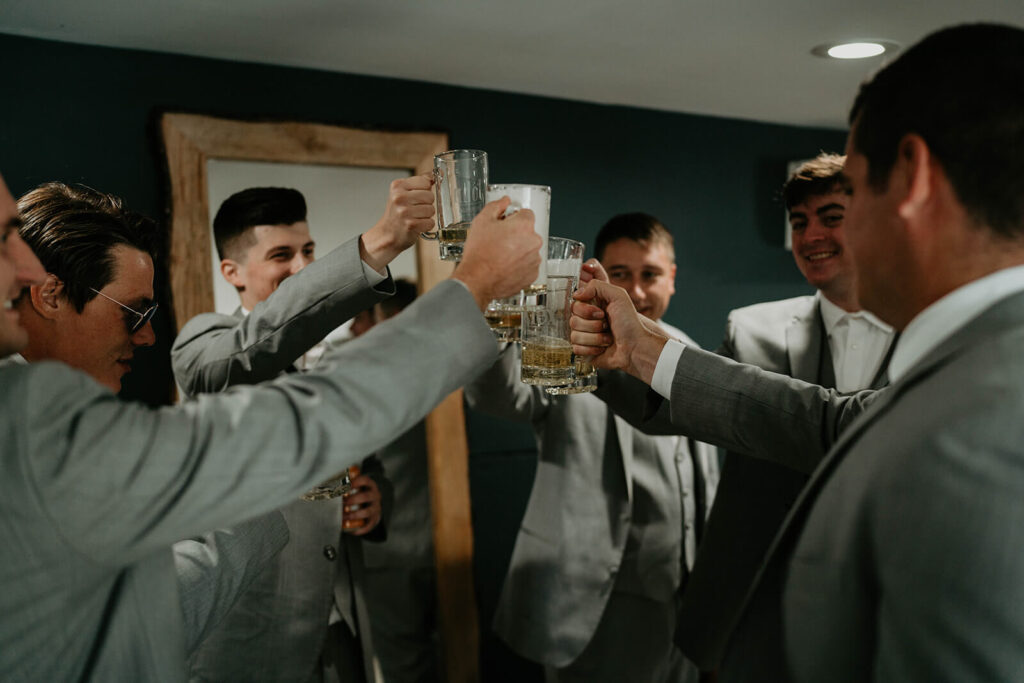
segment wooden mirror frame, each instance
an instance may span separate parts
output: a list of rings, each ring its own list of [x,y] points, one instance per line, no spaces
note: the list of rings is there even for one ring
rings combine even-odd
[[[171,238],[169,273],[175,318],[179,326],[200,313],[214,310],[213,279],[206,161],[211,158],[237,160],[409,169],[414,175],[432,171],[432,156],[448,149],[448,139],[445,133],[369,131],[322,124],[295,122],[249,122],[182,113],[164,113],[160,122],[170,180],[171,200]],[[478,681],[478,630],[472,566],[472,530],[470,508],[467,441],[461,389],[450,395],[426,417],[428,464],[437,574],[438,614],[445,680],[462,683]],[[439,259],[436,242],[417,243],[418,290],[421,294],[451,274],[452,265]]]

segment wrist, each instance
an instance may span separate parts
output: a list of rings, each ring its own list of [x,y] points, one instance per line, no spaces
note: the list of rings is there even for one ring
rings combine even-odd
[[[488,304],[494,297],[490,295],[489,291],[481,282],[478,278],[474,277],[472,273],[460,272],[460,268],[456,268],[456,271],[453,273],[452,278],[462,283],[467,289],[473,297],[477,305],[481,312],[485,311]]]
[[[394,236],[379,223],[359,237],[360,256],[364,262],[378,272],[383,272],[389,263],[397,256],[400,251]]]
[[[650,385],[653,380],[654,374],[658,361],[667,342],[667,338],[650,331],[645,330],[643,335],[634,346],[630,353],[628,373]]]

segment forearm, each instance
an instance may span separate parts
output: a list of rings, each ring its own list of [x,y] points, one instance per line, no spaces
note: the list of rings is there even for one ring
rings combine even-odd
[[[442,283],[403,312],[325,358],[322,371],[286,375],[268,385],[201,397],[180,406],[153,410],[121,402],[81,375],[56,364],[37,363],[23,370],[25,399],[20,420],[34,437],[23,453],[45,485],[37,488],[48,515],[83,554],[101,561],[128,562],[207,529],[224,527],[280,507],[312,485],[361,460],[422,419],[443,398],[472,379],[496,357],[492,336],[469,294],[453,283]]]
[[[277,376],[331,331],[360,311],[364,310],[393,293],[393,283],[388,279],[376,286],[371,286],[365,275],[356,240],[352,240],[286,280],[277,291],[244,318],[214,314],[204,314],[187,323],[175,341],[172,350],[172,364],[178,384],[189,394],[220,391],[232,385],[257,383]]]

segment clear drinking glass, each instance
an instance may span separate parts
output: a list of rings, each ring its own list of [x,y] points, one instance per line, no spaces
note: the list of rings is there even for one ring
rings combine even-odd
[[[486,152],[479,150],[452,150],[434,156],[434,173],[438,230],[420,235],[424,239],[439,241],[440,256],[442,260],[461,260],[463,246],[471,222],[484,206],[486,200],[488,167]]]
[[[574,284],[570,278],[549,278],[545,290],[534,295],[534,304],[522,312],[521,341],[522,345],[521,368],[521,382],[543,386],[564,385],[574,380],[573,356],[569,339],[569,319],[571,300]]]
[[[546,386],[545,390],[548,394],[559,395],[567,395],[594,392],[598,386],[596,369],[586,357],[574,355],[574,371],[575,379],[569,384],[557,386]]]
[[[526,383],[547,386],[565,386],[575,381],[575,361],[569,340],[569,317],[571,312],[572,294],[576,288],[583,259],[584,246],[581,242],[558,237],[549,237],[546,282],[524,296],[521,333],[522,357],[521,380]]]
[[[543,238],[540,252],[542,259],[537,278],[530,288],[535,288],[546,282],[546,260],[551,194],[551,188],[547,186],[522,184],[500,184],[488,186],[487,202],[495,201],[505,196],[509,197],[511,201],[505,215],[509,215],[521,209],[529,209],[535,214],[534,231]],[[498,341],[520,341],[522,302],[523,292],[517,295],[490,301],[485,311],[485,318]]]

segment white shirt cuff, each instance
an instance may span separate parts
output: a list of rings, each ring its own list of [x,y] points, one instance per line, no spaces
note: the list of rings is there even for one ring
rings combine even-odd
[[[387,279],[387,265],[385,268],[385,274],[383,275],[368,265],[365,261],[361,261],[362,268],[365,276],[371,288],[374,287]]]
[[[686,345],[676,340],[669,339],[664,346],[657,363],[651,385],[655,391],[666,399],[670,400],[672,384],[679,359]]]

